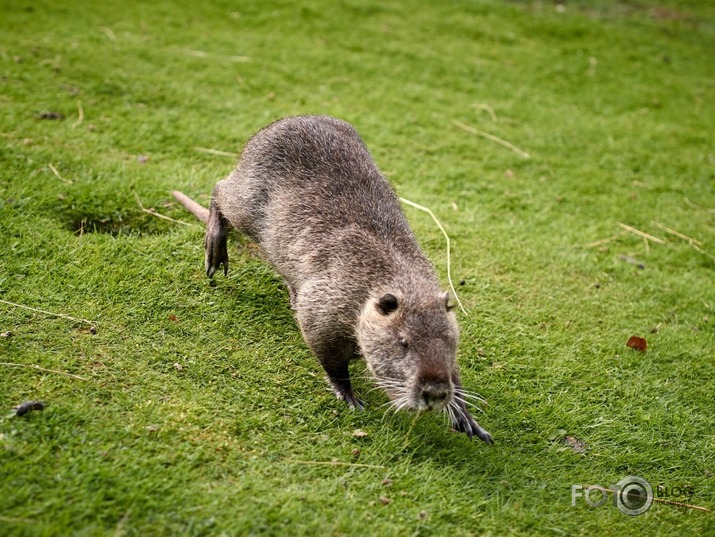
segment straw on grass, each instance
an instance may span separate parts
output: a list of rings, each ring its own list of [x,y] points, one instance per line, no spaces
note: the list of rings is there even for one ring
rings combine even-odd
[[[217,156],[221,156],[225,157],[236,158],[236,154],[224,151],[222,151],[210,148],[198,147],[194,147],[194,150],[205,153]]]
[[[413,202],[407,199],[400,197],[399,200],[406,204],[429,214],[432,218],[446,239],[447,247],[447,277],[453,295],[463,313],[466,315],[467,313],[458,296],[451,277],[451,242],[449,237],[444,228],[433,212],[428,208]]]
[[[526,159],[530,158],[530,154],[507,141],[486,132],[476,129],[457,120],[453,120],[454,125],[465,131],[482,137],[509,149],[519,155]]]
[[[84,377],[70,373],[58,370],[44,368],[35,364],[12,363],[10,362],[0,362],[0,366],[15,367],[21,367],[35,369],[39,371],[50,373],[58,374],[84,381],[87,381],[88,379]]]
[[[16,303],[0,299],[0,303],[24,309],[35,312],[66,319],[76,322],[85,323],[95,327],[96,323],[92,321],[80,318],[76,318],[66,314],[60,313],[56,313],[44,310],[39,309]]]
[[[188,226],[193,226],[194,224],[174,219],[156,212],[155,209],[151,208],[149,209],[145,208],[139,196],[135,190],[133,193],[138,204],[141,210],[146,213],[154,216],[158,218],[166,220],[171,222],[180,224]]]

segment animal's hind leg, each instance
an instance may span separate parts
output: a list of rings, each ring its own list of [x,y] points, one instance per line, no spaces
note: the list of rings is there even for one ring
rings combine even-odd
[[[205,248],[205,266],[207,277],[212,278],[216,270],[223,266],[225,275],[227,274],[228,268],[227,237],[230,226],[228,222],[221,213],[215,198],[218,190],[217,186],[212,197],[206,231],[204,244]]]

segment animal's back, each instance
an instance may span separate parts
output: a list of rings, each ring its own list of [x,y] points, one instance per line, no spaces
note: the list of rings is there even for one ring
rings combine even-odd
[[[411,259],[423,259],[397,198],[390,184],[381,174],[364,143],[353,127],[344,121],[322,116],[300,116],[281,120],[266,127],[249,140],[243,151],[237,168],[217,189],[218,201],[224,215],[234,227],[244,230],[266,251],[274,264],[283,265],[293,255],[305,259],[306,252],[313,252],[317,261],[322,255],[335,256],[353,249],[355,238],[363,250],[371,246],[391,255],[399,254]]]
[[[267,228],[289,226],[293,228],[282,230],[289,235],[309,229],[312,233],[324,233],[347,227],[357,227],[387,241],[415,242],[396,196],[390,185],[380,172],[362,140],[353,127],[344,121],[322,116],[300,116],[281,120],[270,125],[251,138],[244,149],[238,166],[221,187],[219,203],[225,216],[235,227],[247,229],[260,243]],[[240,214],[247,209],[253,213],[248,227],[241,218],[233,219],[231,210],[237,191],[244,206],[236,208]]]

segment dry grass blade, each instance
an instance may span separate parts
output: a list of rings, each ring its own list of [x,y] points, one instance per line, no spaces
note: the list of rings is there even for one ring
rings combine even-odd
[[[43,314],[62,318],[77,322],[85,323],[90,325],[94,327],[97,323],[86,319],[76,318],[66,314],[58,313],[51,312],[19,304],[0,299],[0,303],[16,307]]]
[[[84,381],[87,381],[88,379],[75,374],[69,373],[63,371],[45,368],[34,364],[26,364],[6,362],[0,362],[0,366],[13,367],[29,368],[44,372],[58,374]]]
[[[194,147],[194,150],[204,153],[219,156],[234,158],[238,156],[234,153],[226,152],[210,148],[198,147]]]
[[[702,247],[703,246],[703,242],[692,238],[679,232],[660,223],[656,221],[653,223],[658,227],[664,231],[669,234],[677,237],[692,244]]]
[[[625,230],[642,238],[660,244],[666,244],[666,241],[662,239],[649,234],[639,230],[631,226],[618,222],[618,225]]]
[[[154,216],[158,218],[163,219],[175,223],[188,226],[193,226],[194,224],[174,219],[158,213],[153,209],[148,209],[144,207],[140,198],[138,194],[134,191],[133,193],[138,204],[141,210],[146,213]]]
[[[188,50],[188,54],[194,57],[199,58],[216,59],[226,61],[243,63],[251,61],[251,58],[247,56],[227,55],[215,54],[203,51],[197,50]]]
[[[356,463],[352,463],[339,461],[315,461],[293,460],[286,460],[285,462],[292,464],[314,465],[335,466],[341,466],[358,467],[380,469],[385,469],[385,466]]]
[[[490,116],[493,122],[498,122],[498,118],[494,110],[488,104],[484,103],[479,103],[472,105],[475,109],[482,110],[486,111]]]
[[[72,181],[67,179],[63,177],[52,163],[49,163],[48,166],[51,172],[59,179],[66,184],[72,184]]]
[[[77,101],[78,114],[78,118],[71,126],[73,129],[80,125],[82,122],[84,118],[84,113],[81,100]]]
[[[451,277],[451,242],[449,237],[444,228],[432,211],[428,208],[401,197],[400,200],[404,203],[429,214],[435,222],[446,239],[447,247],[447,275],[449,284],[454,297],[463,313],[466,315],[467,313],[458,296]]]
[[[453,124],[461,129],[489,140],[500,145],[507,148],[526,159],[530,158],[530,154],[507,141],[495,136],[455,120],[453,120]]]

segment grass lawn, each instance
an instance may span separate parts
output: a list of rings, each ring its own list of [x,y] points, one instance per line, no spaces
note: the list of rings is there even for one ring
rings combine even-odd
[[[669,535],[715,535],[715,4],[675,0],[575,2],[308,0],[303,1],[115,2],[0,0],[0,535]],[[203,271],[203,230],[169,195],[177,187],[206,204],[214,183],[230,171],[243,141],[274,118],[307,113],[336,115],[354,124],[400,195],[432,209],[452,238],[452,275],[468,314],[458,313],[462,336],[458,357],[465,385],[488,400],[476,418],[496,439],[492,447],[450,431],[443,416],[386,412],[386,395],[374,389],[361,362],[352,367],[367,411],[354,413],[334,397],[292,318],[286,288],[243,237],[230,240],[231,271],[210,284]],[[581,496],[572,507],[572,485],[613,485],[629,474],[645,478],[665,498],[710,508],[711,513],[656,503],[641,516],[627,516],[610,503],[591,509]],[[447,287],[445,240],[427,214],[404,207],[418,237]],[[43,400],[47,408],[15,418],[12,407],[28,400]],[[631,335],[648,340],[645,353],[625,346]]]

